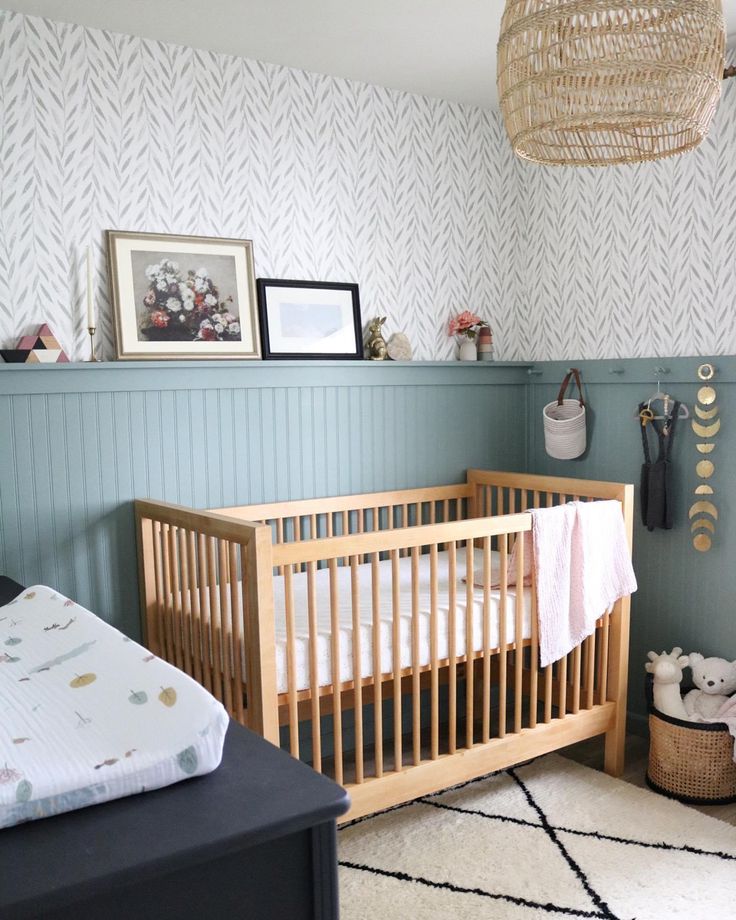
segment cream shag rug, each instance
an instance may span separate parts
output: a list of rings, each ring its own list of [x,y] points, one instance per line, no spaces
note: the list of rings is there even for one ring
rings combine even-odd
[[[356,822],[339,832],[341,920],[528,920],[553,916],[591,918],[598,920],[725,920],[736,917],[736,828],[663,797],[579,765],[557,755],[549,755],[527,764]]]

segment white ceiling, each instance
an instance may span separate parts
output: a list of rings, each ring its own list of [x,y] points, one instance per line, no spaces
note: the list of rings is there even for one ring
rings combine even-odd
[[[4,0],[3,6],[21,12],[217,51],[456,101],[488,107],[496,104],[495,76],[496,46],[504,0],[208,0]],[[736,0],[724,0],[728,34],[736,33]]]

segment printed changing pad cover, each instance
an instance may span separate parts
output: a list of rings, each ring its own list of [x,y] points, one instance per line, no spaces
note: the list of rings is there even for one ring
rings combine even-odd
[[[90,612],[47,586],[37,585],[26,589],[0,611],[0,828],[161,787],[214,770],[220,762],[229,719],[224,707],[190,677],[159,659]]]

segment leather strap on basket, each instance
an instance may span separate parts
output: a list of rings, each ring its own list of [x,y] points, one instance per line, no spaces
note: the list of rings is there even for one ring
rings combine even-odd
[[[579,402],[581,409],[585,404],[583,397],[581,381],[579,369],[575,368],[571,368],[564,378],[559,391],[557,400],[558,406],[562,406],[568,386],[573,378],[577,386],[579,395]]]

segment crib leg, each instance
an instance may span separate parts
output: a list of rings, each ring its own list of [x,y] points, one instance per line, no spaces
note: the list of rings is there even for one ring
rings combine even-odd
[[[607,774],[614,777],[620,777],[624,773],[626,713],[625,708],[616,719],[614,727],[605,736],[604,763],[604,769]]]

